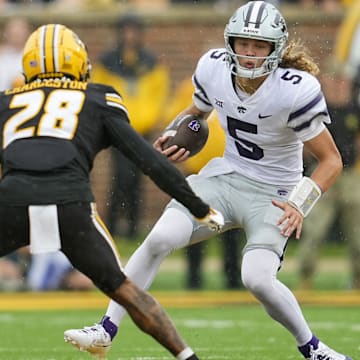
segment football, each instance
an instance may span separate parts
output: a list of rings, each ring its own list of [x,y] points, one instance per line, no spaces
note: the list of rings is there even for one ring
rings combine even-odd
[[[164,150],[173,145],[176,145],[180,148],[184,148],[190,152],[189,156],[193,156],[202,150],[208,138],[209,132],[207,121],[201,117],[194,115],[182,115],[184,116],[177,117],[166,129],[163,135],[168,136],[168,138],[163,145]]]

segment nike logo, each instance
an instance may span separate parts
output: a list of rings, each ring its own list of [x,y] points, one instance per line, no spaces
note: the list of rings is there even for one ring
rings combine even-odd
[[[263,115],[259,114],[258,117],[259,119],[263,119],[271,117],[273,115]]]

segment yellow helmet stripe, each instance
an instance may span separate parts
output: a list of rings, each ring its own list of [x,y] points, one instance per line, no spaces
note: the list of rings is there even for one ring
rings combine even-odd
[[[54,41],[55,27],[53,24],[46,26],[44,37],[44,43],[45,65],[45,73],[50,73],[55,72],[54,56],[54,52],[53,52],[55,45]]]
[[[55,24],[54,37],[54,48],[53,46],[54,54],[53,52],[54,60],[55,72],[59,72],[60,71],[59,60],[59,51],[60,33],[61,29],[62,31],[62,26],[57,24],[56,26]]]
[[[41,73],[44,73],[45,71],[45,48],[44,43],[45,45],[45,40],[46,26],[42,26],[40,29],[41,33],[39,34],[40,40],[39,38],[40,44],[39,43],[40,56],[40,60],[39,58],[40,63]]]

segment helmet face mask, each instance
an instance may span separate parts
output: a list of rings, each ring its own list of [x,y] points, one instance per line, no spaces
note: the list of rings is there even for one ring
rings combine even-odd
[[[231,70],[234,75],[246,78],[254,78],[263,76],[269,74],[277,68],[281,60],[282,56],[288,37],[287,27],[284,19],[278,10],[272,4],[261,1],[252,1],[237,9],[225,27],[224,36],[227,53],[227,60]],[[242,38],[253,39],[272,43],[272,51],[267,57],[258,57],[239,55],[235,53],[233,46],[233,38]],[[239,60],[242,59],[249,59],[256,60],[256,66],[251,69],[241,66]]]
[[[83,43],[75,33],[63,25],[57,24],[49,24],[40,27],[30,35],[24,47],[23,57],[22,61],[23,65],[23,73],[27,83],[36,79],[65,77],[76,80],[82,81],[86,81],[89,77],[91,67],[86,48]]]

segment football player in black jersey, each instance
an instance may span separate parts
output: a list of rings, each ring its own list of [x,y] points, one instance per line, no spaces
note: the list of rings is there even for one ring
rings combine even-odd
[[[217,231],[223,226],[223,217],[194,194],[181,174],[164,156],[153,148],[136,133],[130,125],[126,108],[120,95],[111,87],[98,84],[87,83],[91,67],[85,46],[74,32],[61,24],[48,24],[40,27],[31,34],[24,48],[23,67],[26,85],[0,93],[0,113],[2,178],[0,184],[0,255],[3,256],[23,246],[29,245],[32,254],[60,250],[69,258],[73,266],[89,277],[100,290],[127,309],[128,313],[139,328],[153,337],[179,360],[199,359],[180,337],[169,318],[155,300],[129,280],[124,273],[110,235],[97,214],[89,178],[95,156],[102,150],[112,145],[118,148],[163,190],[184,204],[200,222]],[[108,348],[94,349],[97,356],[104,356]]]

